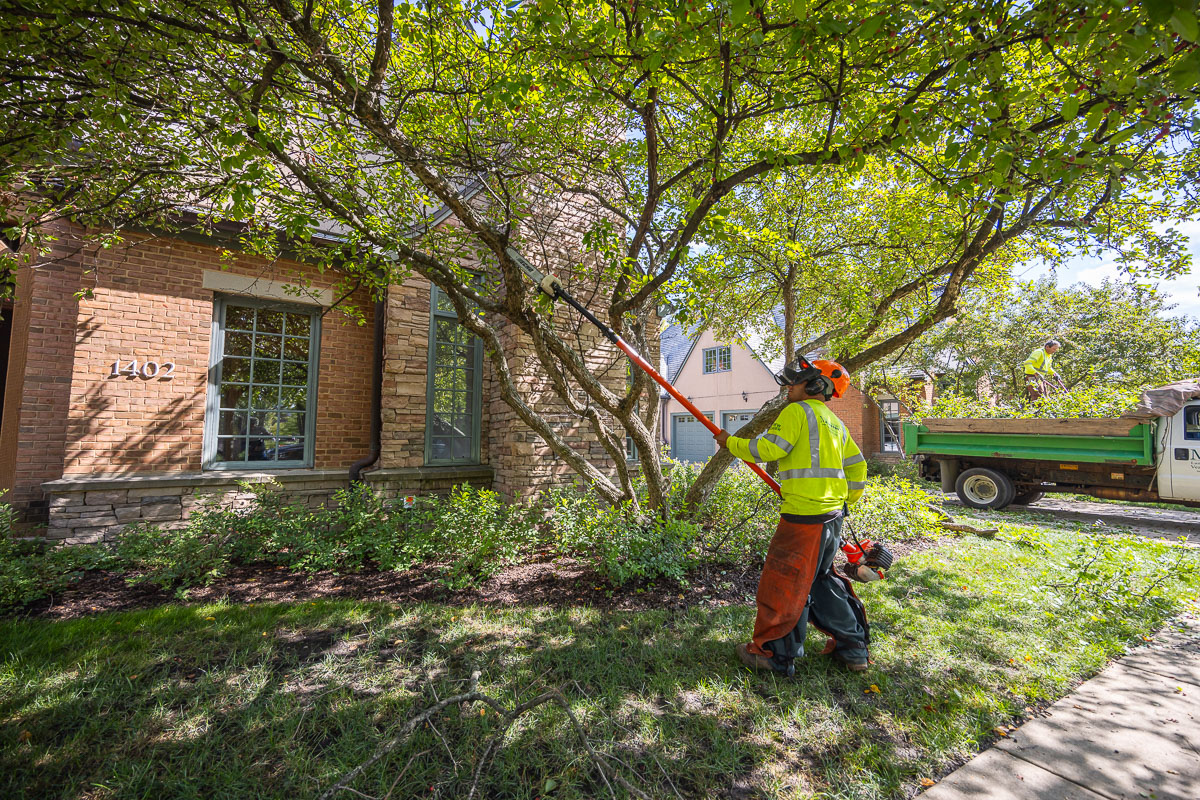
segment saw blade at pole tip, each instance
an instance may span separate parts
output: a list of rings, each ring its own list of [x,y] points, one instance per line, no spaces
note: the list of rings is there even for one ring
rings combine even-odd
[[[542,273],[518,251],[509,245],[505,251],[512,262],[520,269],[535,283],[542,292],[555,300],[558,292],[562,290],[561,281],[554,275]]]

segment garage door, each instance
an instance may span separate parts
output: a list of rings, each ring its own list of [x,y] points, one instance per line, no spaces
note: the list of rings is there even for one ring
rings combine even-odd
[[[700,462],[705,461],[714,454],[716,445],[709,430],[692,414],[672,414],[672,456],[679,461]],[[706,412],[705,416],[712,420],[714,414]]]
[[[722,412],[722,428],[732,434],[736,434],[741,427],[751,420],[756,412],[752,411],[740,411],[736,412]]]

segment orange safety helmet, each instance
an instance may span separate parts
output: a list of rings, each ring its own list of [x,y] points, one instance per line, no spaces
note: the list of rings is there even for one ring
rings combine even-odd
[[[836,361],[822,359],[812,362],[813,366],[820,370],[821,374],[832,386],[832,396],[840,399],[850,386],[850,377],[848,371]]]

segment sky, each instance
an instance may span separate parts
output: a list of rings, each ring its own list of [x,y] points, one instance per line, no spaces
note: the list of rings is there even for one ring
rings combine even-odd
[[[1200,219],[1174,225],[1177,229],[1188,237],[1193,264],[1191,273],[1168,281],[1158,281],[1160,291],[1177,307],[1170,312],[1174,315],[1188,315],[1200,323],[1200,227]],[[1106,278],[1124,278],[1114,262],[1100,258],[1084,257],[1074,259],[1056,271],[1058,286],[1066,286],[1080,282],[1098,286]],[[1015,270],[1017,276],[1026,280],[1033,279],[1049,274],[1050,270],[1043,264],[1038,263]]]

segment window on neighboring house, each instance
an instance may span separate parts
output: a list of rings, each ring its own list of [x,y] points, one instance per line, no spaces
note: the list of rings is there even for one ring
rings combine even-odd
[[[312,466],[320,318],[318,310],[249,299],[217,297],[215,305],[203,458],[206,468],[250,468],[305,467]]]
[[[460,324],[449,298],[436,285],[432,288],[425,449],[425,461],[429,464],[474,464],[480,461],[482,347],[480,340]]]
[[[703,370],[704,374],[724,372],[731,370],[731,349],[728,345],[718,347],[703,349]]]
[[[900,406],[899,401],[885,399],[878,401],[880,409],[881,423],[881,452],[901,453],[901,443]]]

